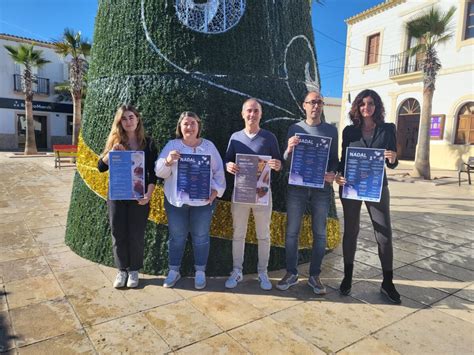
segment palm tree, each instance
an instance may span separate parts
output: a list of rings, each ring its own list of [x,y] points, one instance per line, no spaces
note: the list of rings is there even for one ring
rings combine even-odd
[[[416,18],[407,24],[407,29],[408,35],[418,39],[418,44],[407,52],[410,55],[423,54],[423,61],[422,65],[423,75],[423,99],[419,131],[419,135],[414,168],[411,175],[415,177],[431,178],[429,156],[430,158],[430,130],[432,107],[432,102],[435,89],[436,76],[441,67],[441,63],[438,56],[436,48],[438,44],[445,42],[453,36],[453,33],[449,27],[449,24],[456,10],[453,5],[447,12],[443,13],[437,8],[433,7],[426,13]]]
[[[84,75],[87,68],[87,57],[89,56],[91,49],[91,44],[81,37],[81,32],[66,28],[64,31],[62,39],[54,42],[53,43],[56,53],[65,58],[71,55],[71,60],[69,68],[69,90],[71,94],[73,103],[73,131],[72,144],[77,146],[79,133],[81,127],[82,107],[82,97],[85,84]]]
[[[36,154],[37,152],[33,118],[33,111],[32,104],[34,95],[33,84],[36,79],[32,71],[33,67],[41,67],[50,62],[42,57],[42,50],[35,50],[33,45],[21,44],[17,47],[7,45],[3,46],[8,50],[10,56],[14,62],[23,66],[24,68],[21,76],[22,90],[25,96],[26,135],[25,149],[24,153],[25,155]]]

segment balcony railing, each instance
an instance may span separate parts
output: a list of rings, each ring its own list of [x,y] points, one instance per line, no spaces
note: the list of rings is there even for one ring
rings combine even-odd
[[[37,94],[48,95],[50,94],[50,86],[49,79],[45,78],[37,77],[35,77],[33,84],[33,92]],[[14,74],[14,91],[18,92],[22,92],[22,84],[21,75],[19,74]]]
[[[414,55],[410,56],[407,52],[403,52],[398,54],[390,56],[390,60],[389,75],[391,77],[411,73],[417,72],[422,70],[422,68],[424,57],[423,55]]]

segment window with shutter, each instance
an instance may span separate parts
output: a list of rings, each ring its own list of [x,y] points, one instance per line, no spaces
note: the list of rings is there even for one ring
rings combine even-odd
[[[378,33],[368,37],[367,42],[367,46],[366,59],[365,64],[367,65],[374,64],[378,62],[379,53],[380,41],[380,33]]]

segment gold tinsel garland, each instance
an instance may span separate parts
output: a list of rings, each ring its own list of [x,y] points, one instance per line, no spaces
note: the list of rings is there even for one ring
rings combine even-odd
[[[102,198],[106,200],[108,191],[108,173],[100,173],[97,168],[98,155],[85,143],[81,134],[79,137],[77,167],[79,173],[83,180],[89,188]],[[219,200],[211,225],[211,236],[231,240],[232,240],[232,219],[230,207],[231,202]],[[270,227],[271,231],[271,246],[285,247],[286,214],[281,212],[273,211],[271,223]],[[158,224],[167,224],[167,219],[164,207],[164,195],[163,186],[157,185],[154,191],[150,204],[151,206],[149,219]],[[340,226],[337,218],[327,218],[327,248],[333,249],[339,245],[340,241]],[[299,244],[299,249],[310,249],[312,244],[311,216],[305,215],[303,219]],[[246,240],[247,243],[257,244],[255,226],[252,215],[250,217]]]

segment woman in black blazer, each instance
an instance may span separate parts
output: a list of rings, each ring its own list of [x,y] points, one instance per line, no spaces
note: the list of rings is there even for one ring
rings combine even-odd
[[[387,167],[393,169],[398,165],[396,149],[396,128],[394,124],[384,122],[385,110],[380,96],[374,90],[366,89],[359,94],[355,99],[349,114],[352,124],[344,129],[342,143],[342,156],[336,181],[340,186],[340,196],[342,196],[342,187],[346,182],[344,175],[344,170],[346,155],[346,147],[355,147],[378,148],[385,149],[385,159]],[[401,303],[400,296],[393,283],[393,258],[392,233],[390,215],[390,198],[386,173],[384,177],[380,202],[365,202],[368,211],[373,225],[383,272],[383,280],[380,291],[391,301],[397,304]],[[360,214],[362,201],[341,198],[344,214],[343,254],[344,258],[344,278],[340,286],[340,294],[349,295],[351,291],[353,267],[360,225]]]

